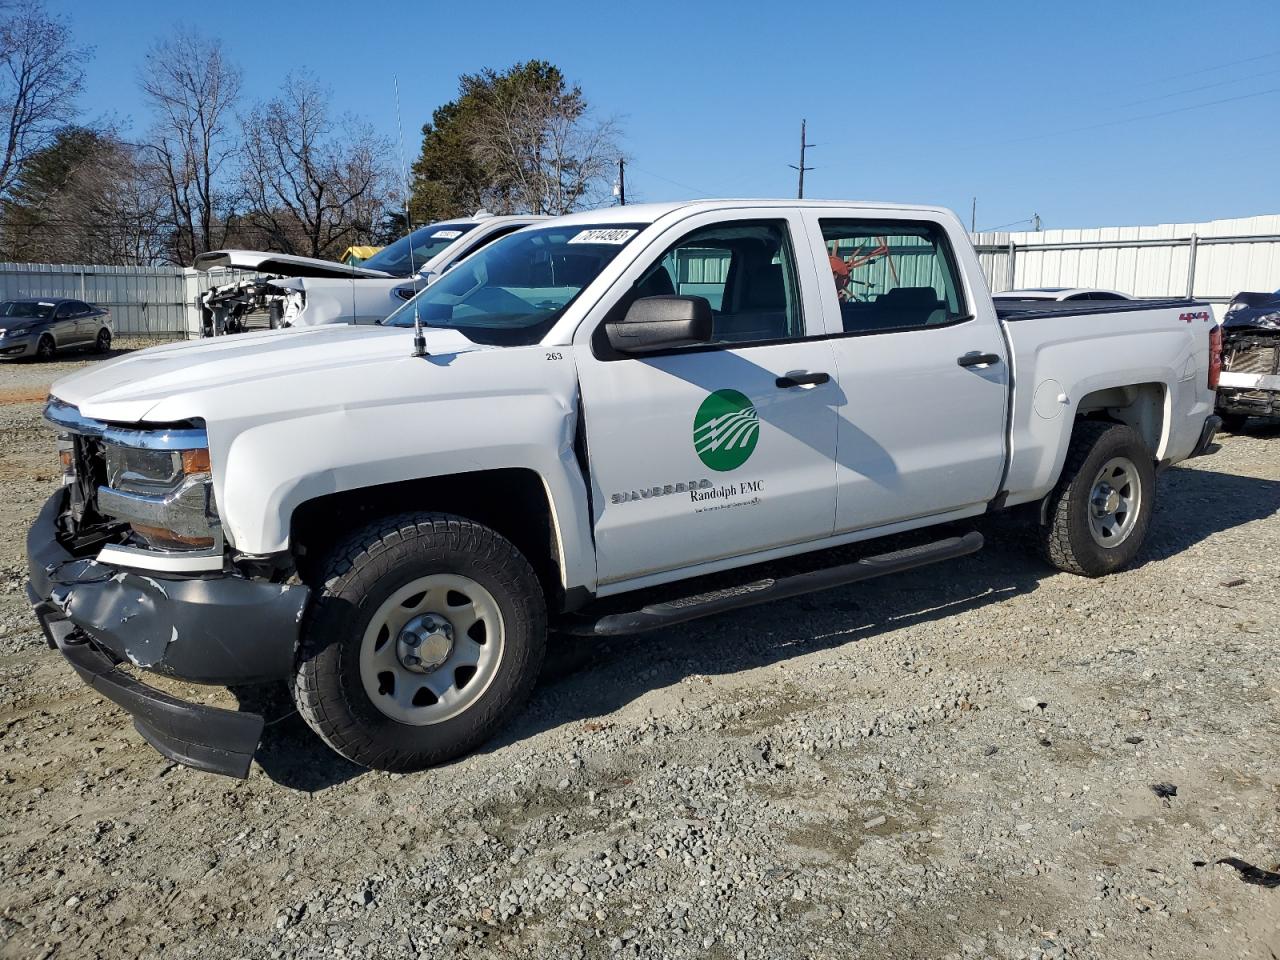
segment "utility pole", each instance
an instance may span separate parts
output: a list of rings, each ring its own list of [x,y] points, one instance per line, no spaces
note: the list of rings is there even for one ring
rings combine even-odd
[[[972,198],[971,215],[971,234],[976,234],[976,196]]]
[[[616,193],[619,198],[619,206],[626,205],[625,180],[625,160],[620,157],[618,161],[618,177]]]
[[[789,164],[788,166],[798,171],[798,198],[803,200],[804,194],[804,175],[806,171],[816,169],[805,165],[806,149],[815,145],[807,143],[806,130],[807,121],[803,118],[801,126],[799,165]]]
[[[1035,232],[1040,232],[1042,228],[1041,219],[1038,213],[1033,213],[1033,228]]]

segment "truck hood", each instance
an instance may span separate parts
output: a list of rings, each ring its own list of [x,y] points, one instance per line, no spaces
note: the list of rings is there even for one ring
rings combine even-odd
[[[361,267],[355,267],[335,261],[268,252],[229,249],[204,252],[196,256],[194,266],[196,270],[207,271],[218,268],[232,268],[297,277],[333,277],[338,278],[367,277],[386,278],[392,276],[383,271]]]
[[[118,423],[178,421],[192,416],[189,398],[212,389],[241,388],[242,393],[261,393],[263,382],[289,375],[330,371],[335,379],[348,377],[355,366],[411,357],[413,333],[411,329],[368,326],[333,325],[293,330],[264,331],[167,345],[142,350],[96,365],[54,382],[50,394],[77,407],[84,416]],[[428,355],[439,357],[492,348],[473,343],[455,330],[425,329]]]

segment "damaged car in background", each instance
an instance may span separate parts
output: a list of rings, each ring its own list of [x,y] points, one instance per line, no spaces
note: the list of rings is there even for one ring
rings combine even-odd
[[[460,260],[498,238],[545,218],[534,216],[495,216],[480,210],[471,217],[439,222],[417,229],[384,248],[358,267],[335,261],[270,252],[229,249],[210,251],[197,256],[193,265],[198,271],[233,270],[251,274],[213,287],[200,296],[203,337],[246,332],[255,313],[269,329],[343,323],[377,323]]]
[[[1223,348],[1223,366],[1217,394],[1216,407],[1225,428],[1234,431],[1241,430],[1249,416],[1280,417],[1280,290],[1271,293],[1241,292],[1232,299],[1222,322]]]

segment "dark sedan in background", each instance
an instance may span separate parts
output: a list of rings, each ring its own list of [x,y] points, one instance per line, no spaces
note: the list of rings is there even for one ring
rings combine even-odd
[[[102,352],[110,350],[113,334],[113,322],[108,310],[79,300],[60,298],[23,298],[0,302],[0,359],[30,358],[51,359],[62,349],[87,348]]]

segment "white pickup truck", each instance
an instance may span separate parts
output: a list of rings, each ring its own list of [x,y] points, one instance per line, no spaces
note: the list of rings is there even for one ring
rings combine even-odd
[[[1208,450],[1215,432],[1216,329],[1204,304],[1180,301],[993,305],[974,251],[954,214],[939,208],[834,202],[710,201],[615,208],[550,220],[502,238],[461,263],[378,326],[320,328],[159,347],[104,363],[54,384],[46,415],[63,435],[64,487],[48,501],[29,534],[30,597],[48,638],[89,682],[132,714],[141,733],[166,756],[208,770],[246,776],[264,724],[260,716],[183,702],[142,684],[121,664],[210,684],[287,679],[302,716],[333,749],[361,765],[415,770],[461,754],[485,740],[518,710],[537,677],[549,628],[599,635],[646,630],[738,607],[874,577],[977,551],[983,538],[975,531],[829,563],[818,553],[803,572],[767,576],[750,566],[1030,504],[1049,562],[1086,577],[1116,572],[1138,554],[1152,516],[1157,469]],[[724,588],[725,572],[738,568],[739,587]]]

